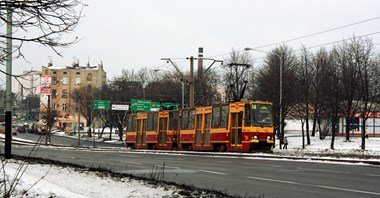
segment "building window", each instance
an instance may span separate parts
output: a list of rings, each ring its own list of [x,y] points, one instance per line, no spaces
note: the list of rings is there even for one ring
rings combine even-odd
[[[67,72],[63,72],[63,74],[67,74]]]
[[[92,81],[92,73],[88,73],[87,76],[87,81]]]
[[[77,72],[75,73],[79,75],[80,73],[81,72]]]
[[[52,98],[57,98],[57,90],[56,89],[52,89]]]
[[[53,74],[56,74],[58,72],[54,71],[53,70]]]
[[[52,77],[52,83],[53,85],[57,85],[57,77]]]
[[[66,77],[62,78],[62,82],[61,80],[62,84],[63,85],[67,85],[68,83],[68,79],[69,78]]]
[[[52,110],[56,110],[56,106],[57,107],[56,103],[52,103],[51,106]]]
[[[90,93],[92,92],[92,85],[87,85],[87,92]]]
[[[80,85],[81,81],[81,78],[76,78],[75,81],[75,85]]]
[[[62,90],[62,98],[68,98],[68,94],[67,90]]]
[[[62,106],[62,111],[67,111],[68,109],[68,105],[65,103],[63,103]]]

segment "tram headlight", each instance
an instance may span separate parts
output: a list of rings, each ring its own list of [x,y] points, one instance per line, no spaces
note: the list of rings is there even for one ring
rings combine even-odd
[[[255,134],[252,139],[257,140],[258,138],[257,134],[256,136]]]
[[[272,137],[268,135],[267,138],[267,140],[271,140],[272,138]]]

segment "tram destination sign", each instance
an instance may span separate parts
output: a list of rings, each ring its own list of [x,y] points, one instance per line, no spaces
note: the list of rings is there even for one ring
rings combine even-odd
[[[110,106],[110,104],[109,100],[94,100],[94,109],[97,110],[109,110]]]

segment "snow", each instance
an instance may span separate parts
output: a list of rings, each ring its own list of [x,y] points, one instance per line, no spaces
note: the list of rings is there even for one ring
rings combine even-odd
[[[142,181],[130,179],[116,179],[106,176],[100,177],[93,172],[83,171],[85,172],[80,172],[73,168],[50,165],[31,164],[23,166],[21,161],[11,160],[7,160],[3,167],[9,182],[13,181],[21,166],[25,171],[15,189],[11,197],[60,197],[65,198],[74,197],[78,198],[95,197],[163,197],[165,196],[170,197],[175,193],[174,189],[166,189],[162,187],[146,184]],[[5,186],[1,186],[0,192],[3,192]],[[4,178],[3,171],[2,169],[1,178]],[[26,195],[22,193],[26,191]]]
[[[29,164],[18,183],[12,197],[174,197],[182,197],[177,192],[181,190],[175,186],[165,187],[155,186],[142,181],[129,178],[122,178],[116,179],[109,176],[100,176],[93,172],[87,171],[80,171],[74,168],[42,164]],[[273,149],[274,153],[269,155],[295,156],[314,155],[321,155],[325,154],[333,158],[343,158],[355,160],[366,156],[364,160],[374,160],[379,161],[380,157],[380,137],[369,137],[366,141],[366,150],[361,149],[361,137],[351,137],[349,141],[345,141],[345,137],[339,136],[335,138],[335,150],[330,149],[331,139],[329,136],[322,140],[318,136],[310,138],[311,145],[306,145],[306,136],[305,139],[305,149],[302,149],[302,137],[299,131],[284,131],[289,143],[288,149],[279,149],[278,141],[276,141],[276,148]],[[4,172],[9,181],[13,181],[15,176],[22,165],[22,161],[2,159],[3,167],[5,171],[1,170],[0,177],[4,179]],[[53,135],[66,135],[57,130]],[[4,192],[4,186],[0,183],[0,193]],[[29,189],[26,196],[21,193]],[[113,139],[119,140],[116,133]],[[103,137],[109,137],[109,132],[108,133]],[[71,136],[70,137],[75,138],[78,136]]]

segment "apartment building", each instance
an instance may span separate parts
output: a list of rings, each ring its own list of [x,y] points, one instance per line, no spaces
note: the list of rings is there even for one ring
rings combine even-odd
[[[75,103],[73,96],[74,91],[79,89],[83,87],[89,90],[96,88],[100,88],[104,84],[106,84],[106,73],[103,68],[103,64],[102,63],[97,66],[91,66],[88,64],[85,66],[80,66],[79,63],[76,63],[71,66],[53,66],[51,63],[47,66],[42,66],[41,75],[41,105],[40,107],[41,113],[47,112],[48,102],[50,96],[50,109],[58,111],[58,117],[65,118],[76,118],[78,115],[78,107]]]

